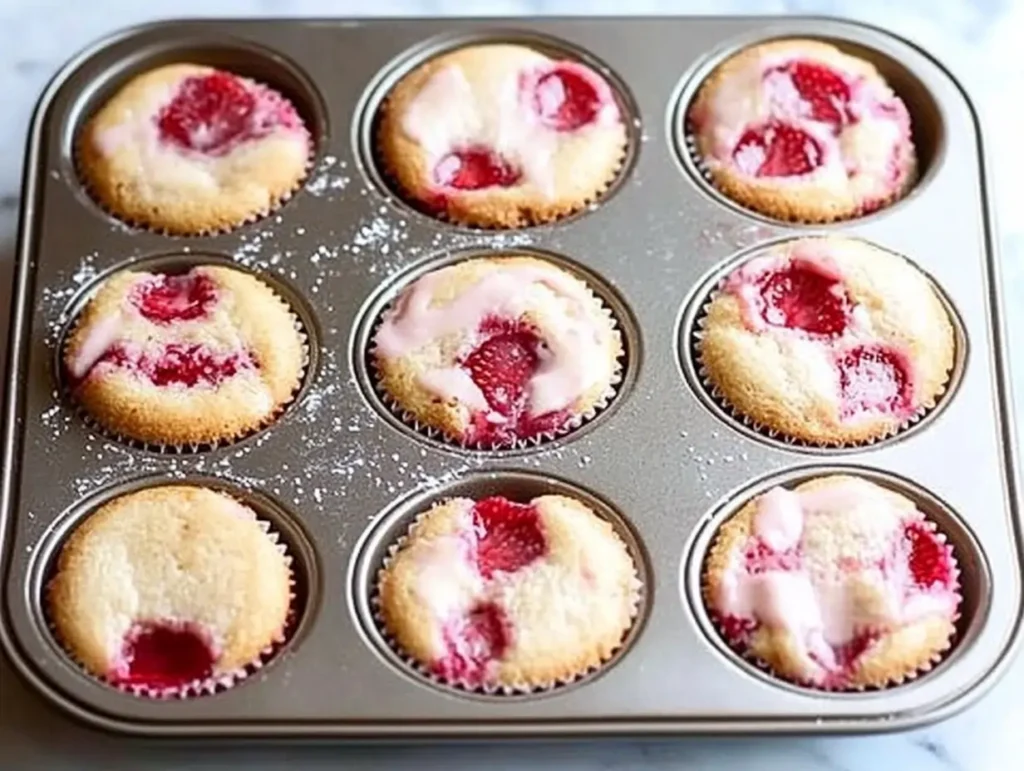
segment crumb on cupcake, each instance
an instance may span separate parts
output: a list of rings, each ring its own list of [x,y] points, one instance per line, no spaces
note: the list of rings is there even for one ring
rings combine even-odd
[[[379,577],[380,610],[386,630],[401,651],[430,674],[451,685],[489,690],[535,690],[570,681],[605,663],[620,646],[637,612],[640,585],[630,552],[609,524],[576,499],[547,494],[522,504],[497,496],[476,500],[457,498],[439,503],[418,519],[396,551],[388,559]]]
[[[90,120],[77,139],[77,161],[87,188],[109,212],[129,223],[172,234],[194,235],[228,229],[273,211],[297,189],[305,175],[312,149],[310,133],[293,105],[280,93],[262,84],[228,72],[194,64],[173,64],[145,72],[127,82]]]
[[[876,211],[905,196],[916,180],[917,163],[908,110],[872,64],[823,42],[795,39],[767,43],[743,50],[723,63],[703,83],[687,116],[700,162],[717,188],[744,206],[776,219],[814,223],[842,220]]]
[[[713,391],[739,417],[758,428],[788,439],[819,445],[843,445],[873,441],[894,434],[932,408],[945,390],[955,359],[955,336],[948,312],[928,279],[904,258],[860,240],[840,237],[810,237],[790,240],[764,250],[735,269],[719,287],[699,325],[697,347],[702,376]]]
[[[388,400],[411,421],[466,446],[503,447],[552,437],[571,429],[606,403],[619,377],[623,341],[610,314],[581,280],[544,260],[526,256],[505,256],[492,258],[474,258],[435,270],[414,281],[391,304],[374,336],[372,353],[381,386]]]
[[[152,487],[118,497],[93,513],[76,528],[60,552],[54,576],[48,585],[47,605],[58,639],[85,670],[117,687],[150,696],[195,694],[239,679],[247,667],[257,665],[272,646],[283,641],[291,600],[291,575],[288,557],[248,508],[226,494],[209,489],[184,485]]]
[[[267,285],[251,275],[229,267],[203,265],[180,275],[127,270],[115,274],[104,282],[75,323],[64,350],[65,377],[78,404],[106,431],[152,445],[210,444],[235,439],[268,423],[291,401],[301,382],[305,364],[305,343],[290,308]]]
[[[951,645],[961,598],[957,564],[944,535],[905,497],[859,477],[839,475],[810,480],[792,489],[776,487],[752,500],[722,525],[705,562],[704,595],[708,610],[727,643],[783,679],[825,690],[854,690],[898,684],[932,668]]]
[[[382,105],[377,144],[383,166],[410,202],[424,210],[462,224],[488,228],[510,228],[552,221],[584,208],[609,186],[622,164],[627,142],[626,128],[613,89],[603,77],[580,62],[553,59],[531,48],[515,45],[491,44],[464,47],[430,60],[404,77],[391,91]]]

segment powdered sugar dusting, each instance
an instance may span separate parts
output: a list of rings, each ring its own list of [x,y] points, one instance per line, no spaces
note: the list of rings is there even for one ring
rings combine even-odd
[[[351,180],[350,176],[345,173],[348,165],[346,161],[340,160],[335,156],[329,154],[316,166],[305,186],[307,192],[317,197],[333,198],[345,191]]]

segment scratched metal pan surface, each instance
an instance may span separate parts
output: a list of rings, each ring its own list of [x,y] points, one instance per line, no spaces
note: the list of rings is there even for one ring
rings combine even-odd
[[[122,33],[73,58],[42,96],[28,146],[5,407],[2,503],[3,644],[18,670],[52,702],[86,722],[117,732],[159,736],[411,738],[757,732],[871,732],[910,727],[945,718],[980,695],[1000,674],[1021,634],[1021,529],[998,275],[978,117],[958,83],[928,54],[883,32],[833,19],[701,18],[648,19],[215,21],[163,23]],[[716,523],[765,486],[837,469],[853,470],[908,494],[948,532],[962,564],[965,602],[955,647],[943,663],[911,684],[873,693],[830,695],[781,684],[738,660],[711,633],[697,590],[701,557]],[[694,384],[688,333],[703,292],[748,250],[773,240],[821,231],[859,236],[910,256],[940,287],[957,326],[957,363],[950,389],[937,410],[912,431],[865,449],[829,453],[776,443],[731,422]],[[576,493],[615,523],[635,552],[646,586],[641,616],[619,655],[596,676],[542,695],[510,698],[462,694],[427,683],[389,652],[372,620],[371,579],[391,540],[431,501],[452,494],[530,496],[547,490]],[[299,574],[298,625],[287,649],[260,672],[221,694],[173,702],[122,695],[85,675],[66,657],[50,633],[40,595],[62,540],[83,515],[116,494],[167,478],[226,486],[254,506],[287,541]],[[374,396],[363,349],[376,313],[403,281],[434,265],[469,254],[533,249],[584,273],[618,317],[629,350],[625,378],[612,405],[585,429],[551,445],[505,454],[462,453],[403,429]],[[513,40],[583,58],[608,72],[634,122],[622,180],[593,210],[554,225],[499,233],[458,229],[412,211],[388,193],[372,164],[372,109],[397,77],[436,51],[480,39]],[[105,274],[133,263],[172,269],[207,260],[234,261],[270,281],[295,305],[312,343],[312,361],[300,397],[272,428],[225,448],[171,453],[134,446],[89,429],[62,394],[54,362],[66,323]],[[793,34],[827,38],[876,62],[912,110],[924,174],[909,198],[877,215],[816,230],[761,219],[710,193],[685,157],[680,115],[701,77],[725,55],[753,42]],[[292,97],[316,134],[317,160],[303,189],[273,216],[223,235],[177,239],[123,227],[93,204],[76,177],[70,150],[77,126],[129,75],[172,59],[213,63],[268,81]]]

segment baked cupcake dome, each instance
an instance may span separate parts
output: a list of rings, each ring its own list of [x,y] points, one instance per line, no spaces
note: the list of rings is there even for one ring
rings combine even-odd
[[[429,272],[405,288],[384,314],[373,339],[373,356],[380,386],[386,398],[409,422],[439,432],[453,442],[476,447],[504,447],[555,436],[579,424],[607,402],[619,377],[623,342],[611,316],[583,281],[547,261],[529,256],[477,257]]]
[[[311,135],[293,105],[281,94],[264,85],[228,72],[194,64],[174,64],[150,70],[128,81],[84,126],[77,139],[77,160],[85,185],[108,211],[130,223],[173,234],[190,235],[228,229],[268,213],[291,195],[305,175],[312,151]]]
[[[854,690],[900,683],[930,669],[950,646],[961,600],[958,568],[950,545],[908,498],[859,477],[836,475],[806,481],[791,490],[777,486],[751,501],[721,526],[705,562],[704,597],[709,613],[728,643],[778,676],[800,684],[830,690]]]
[[[723,62],[702,84],[687,116],[701,164],[719,190],[748,208],[777,219],[815,223],[847,219],[877,210],[906,195],[916,179],[917,162],[908,110],[871,63],[842,52],[831,44],[795,38],[750,47]]]
[[[178,276],[129,270],[116,273],[104,282],[78,318],[63,350],[66,378],[76,400],[104,430],[154,445],[206,444],[232,440],[269,423],[294,396],[302,381],[305,363],[305,342],[289,307],[267,285],[245,272],[224,266],[204,265]]]
[[[813,237],[790,240],[765,250],[736,268],[718,289],[699,324],[697,350],[702,378],[725,404],[745,422],[783,438],[819,445],[854,444],[876,440],[894,433],[932,408],[944,391],[955,359],[955,335],[947,310],[928,279],[904,258],[859,240],[839,237]]]
[[[459,223],[486,228],[509,228],[548,222],[584,208],[610,185],[622,163],[627,145],[626,127],[612,87],[591,68],[574,61],[553,59],[524,45],[484,44],[461,48],[429,60],[404,77],[387,96],[381,108],[377,139],[380,162],[406,198],[417,207]]]
[[[92,674],[117,686],[150,695],[197,693],[241,678],[246,667],[258,665],[272,646],[283,641],[291,603],[290,558],[249,509],[224,493],[196,486],[172,485],[148,488],[116,498],[95,511],[75,529],[61,551],[47,593],[47,602],[55,633],[70,655]]]
[[[485,690],[536,690],[568,682],[603,664],[621,646],[637,612],[640,585],[630,553],[611,525],[574,498],[545,494],[523,505],[498,496],[477,500],[454,498],[438,504],[417,519],[379,575],[379,610],[386,631],[400,650],[422,668],[446,683]]]

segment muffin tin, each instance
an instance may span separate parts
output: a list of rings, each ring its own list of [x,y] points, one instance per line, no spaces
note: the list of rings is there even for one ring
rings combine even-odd
[[[74,57],[43,94],[29,140],[7,373],[0,542],[4,582],[0,637],[16,668],[51,702],[88,723],[118,732],[153,736],[417,738],[740,732],[869,732],[911,727],[947,717],[979,696],[1000,674],[1020,638],[1022,550],[1015,447],[1009,403],[999,276],[977,115],[957,82],[931,56],[886,32],[822,18],[679,18],[649,19],[216,21],[162,23],[121,33]],[[942,664],[910,684],[878,692],[829,694],[787,685],[738,660],[712,630],[699,596],[700,562],[717,523],[767,486],[837,471],[858,473],[910,496],[947,533],[961,565],[964,600],[957,641]],[[862,237],[907,255],[943,289],[957,329],[958,362],[941,405],[911,430],[867,447],[831,450],[787,445],[746,428],[723,412],[700,387],[689,348],[695,316],[716,278],[745,253],[774,240],[827,231]],[[503,493],[514,498],[574,490],[615,524],[641,565],[645,588],[642,612],[615,659],[590,678],[539,695],[499,696],[454,691],[421,678],[390,649],[373,620],[372,580],[389,546],[415,515],[443,496]],[[138,698],[112,690],[84,674],[59,647],[48,627],[41,591],[63,539],[83,516],[116,494],[169,479],[217,486],[242,496],[287,542],[300,580],[299,617],[285,650],[250,679],[215,695],[171,701]],[[628,356],[613,402],[579,430],[536,447],[490,452],[466,451],[413,431],[391,413],[374,388],[366,344],[380,310],[409,277],[462,256],[520,252],[548,256],[584,275],[620,321]],[[514,41],[585,60],[610,77],[631,117],[629,152],[619,180],[591,209],[551,225],[512,231],[475,231],[438,222],[397,200],[373,162],[374,107],[402,73],[436,52],[480,40]],[[238,442],[216,447],[155,448],[130,444],[91,429],[64,393],[56,362],[67,326],[102,277],[125,266],[180,267],[212,260],[233,262],[257,273],[294,306],[310,342],[310,360],[302,390],[276,423]],[[754,42],[794,35],[827,39],[874,61],[912,111],[923,174],[907,199],[868,217],[817,229],[775,222],[743,210],[708,187],[687,151],[682,116],[701,78],[726,55]],[[127,227],[97,207],[78,182],[72,151],[76,129],[124,79],[149,66],[184,60],[216,65],[268,82],[293,99],[314,134],[317,158],[303,189],[271,216],[222,235],[172,238]]]

